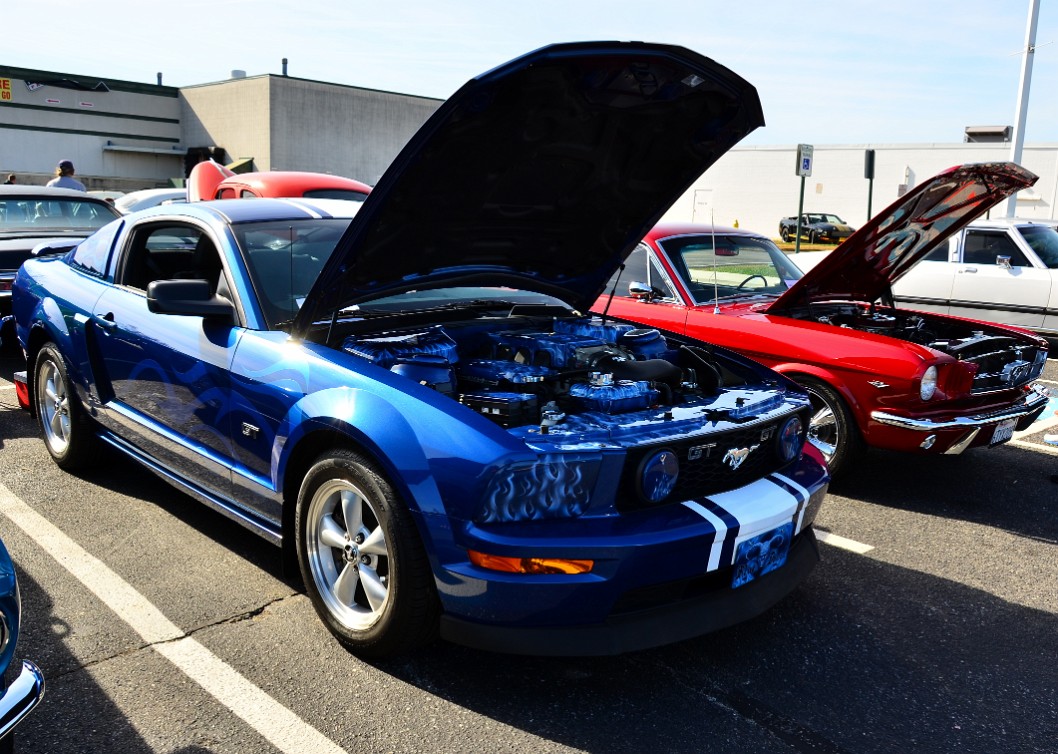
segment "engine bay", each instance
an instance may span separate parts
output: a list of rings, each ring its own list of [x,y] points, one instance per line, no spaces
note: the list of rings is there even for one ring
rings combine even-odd
[[[623,426],[629,434],[643,434],[644,427],[656,421],[672,426],[691,421],[700,429],[704,418],[735,423],[744,422],[784,407],[785,387],[730,358],[722,358],[706,345],[669,342],[659,330],[600,320],[597,316],[485,318],[392,332],[345,336],[341,349],[448,396],[507,429],[525,428],[536,435],[577,435],[581,441],[600,433],[613,437]]]
[[[1022,385],[1039,376],[1046,361],[1047,349],[1017,337],[1006,331],[994,332],[982,323],[965,322],[947,318],[936,318],[919,312],[905,312],[894,308],[845,302],[812,304],[806,309],[790,313],[794,318],[812,320],[825,324],[894,338],[918,344],[948,355],[957,360],[975,365],[973,390],[978,392]]]

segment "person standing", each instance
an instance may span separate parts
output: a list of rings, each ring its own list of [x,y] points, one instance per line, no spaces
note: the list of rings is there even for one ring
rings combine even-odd
[[[81,191],[86,191],[85,185],[74,177],[75,171],[73,163],[69,160],[61,160],[56,169],[56,177],[46,184],[49,187],[55,187],[73,189]]]

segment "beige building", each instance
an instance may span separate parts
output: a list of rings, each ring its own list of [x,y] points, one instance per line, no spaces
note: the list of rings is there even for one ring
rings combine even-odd
[[[79,177],[89,189],[129,190],[180,184],[193,164],[210,155],[225,164],[241,162],[241,170],[297,169],[338,174],[374,184],[405,143],[443,101],[439,100],[269,74],[247,77],[236,71],[230,80],[181,88],[79,75],[0,66],[0,174],[15,173],[22,183],[42,184],[51,178],[60,159],[73,160]]]

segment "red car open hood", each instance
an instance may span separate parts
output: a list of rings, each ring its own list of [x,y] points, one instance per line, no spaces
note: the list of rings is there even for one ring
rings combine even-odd
[[[820,301],[846,300],[871,302],[890,297],[892,284],[902,276],[917,262],[967,224],[1015,192],[1033,185],[1039,178],[1013,162],[968,164],[951,168],[917,186],[876,216],[839,246],[780,297],[766,310],[770,313],[779,313]]]

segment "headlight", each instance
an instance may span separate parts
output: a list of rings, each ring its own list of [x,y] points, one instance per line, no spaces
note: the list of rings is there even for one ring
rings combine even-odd
[[[570,454],[542,454],[535,463],[519,464],[498,469],[490,479],[476,521],[480,523],[490,523],[562,518],[574,518],[581,515],[587,507],[598,475],[600,463],[598,459]]]
[[[929,366],[921,378],[920,389],[920,398],[925,401],[932,399],[937,387],[937,370],[935,366]]]
[[[804,441],[803,424],[800,418],[796,415],[791,417],[782,425],[777,438],[778,452],[781,459],[786,462],[793,460],[801,453]]]

